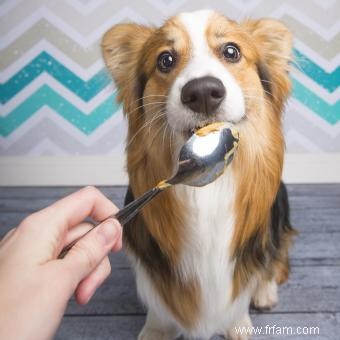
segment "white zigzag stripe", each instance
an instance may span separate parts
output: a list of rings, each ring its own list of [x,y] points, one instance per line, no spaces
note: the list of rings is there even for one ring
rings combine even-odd
[[[338,0],[313,0],[315,4],[316,3],[319,6],[324,9],[328,9],[334,5],[334,3]]]
[[[299,112],[294,111],[290,111],[285,117],[284,122],[284,131],[287,132],[292,129],[297,131],[304,136],[310,140],[325,152],[340,152],[340,134],[337,136],[331,136],[326,132],[318,125],[310,121],[305,119]],[[299,152],[300,150],[294,149],[294,145],[288,141],[289,146],[288,151]]]
[[[7,149],[14,143],[20,139],[25,134],[40,122],[47,118],[53,122],[57,126],[58,126],[85,146],[90,146],[103,136],[108,130],[115,128],[119,128],[119,130],[126,129],[126,123],[123,117],[122,111],[118,112],[107,120],[100,126],[90,135],[86,135],[58,114],[48,107],[44,106],[39,110],[24,123],[20,126],[7,137],[0,137],[0,143],[3,148]]]
[[[308,77],[298,69],[294,68],[292,72],[293,77],[305,85],[309,90],[313,91],[316,95],[320,97],[324,100],[329,104],[333,105],[334,104],[339,100],[340,100],[340,87],[338,87],[335,91],[331,93],[327,90],[315,82],[315,81]]]
[[[146,0],[164,14],[166,17],[165,19],[174,14],[174,12],[178,10],[178,8],[186,3],[186,0],[173,0],[169,2],[166,5],[163,1],[157,0]],[[156,20],[159,19],[161,18],[156,18]]]
[[[50,140],[46,138],[44,138],[27,153],[25,154],[28,156],[33,156],[52,155],[68,155],[68,153],[53,142]]]
[[[328,72],[332,72],[333,71],[339,66],[340,60],[340,53],[338,54],[330,60],[327,60],[317,53],[307,45],[302,42],[302,41],[295,37],[294,40],[294,44],[296,48],[307,56],[321,67]],[[303,63],[303,59],[302,61],[297,60],[296,62],[299,63]]]
[[[339,33],[340,29],[340,21],[336,22],[332,27],[326,28],[322,27],[321,25],[305,15],[300,11],[298,11],[294,8],[288,4],[284,4],[281,6],[270,15],[276,18],[280,18],[286,14],[287,14],[293,17],[298,21],[303,22],[306,26],[310,27],[313,31],[319,35],[324,39],[328,41],[335,37],[335,35]]]
[[[315,113],[294,98],[290,98],[286,110],[288,116],[291,112],[297,113],[302,116],[308,121],[313,124],[321,128],[324,132],[330,136],[335,137],[339,135],[340,133],[340,121],[339,121],[334,125],[329,124],[329,123],[320,117]]]
[[[320,148],[310,140],[297,131],[293,129],[290,129],[286,135],[286,139],[288,148],[289,150],[289,145],[296,143],[302,146],[306,149],[311,152],[320,152],[323,150]]]
[[[24,0],[9,0],[0,6],[0,17],[3,17],[5,15],[14,8],[21,2]]]
[[[71,91],[69,90],[56,80],[48,74],[44,73],[38,77],[21,91],[5,104],[0,106],[0,117],[6,117],[10,112],[36,92],[41,86],[45,84],[50,86],[52,88],[59,94],[85,114],[90,114],[93,109],[94,109],[103,102],[110,96],[111,96],[114,90],[114,87],[112,83],[110,84],[88,102],[84,101]]]
[[[8,148],[3,148],[0,143],[0,152],[4,155],[25,155],[33,148],[43,140],[47,140],[57,145],[68,154],[73,155],[92,155],[116,153],[117,149],[121,155],[123,153],[118,150],[123,150],[126,137],[126,131],[124,122],[107,131],[106,133],[90,146],[85,146],[77,141],[72,135],[68,134],[65,130],[54,124],[54,122],[47,118],[45,118],[36,125]]]
[[[40,8],[25,20],[22,22],[14,29],[1,38],[0,45],[0,49],[4,49],[6,47],[42,18],[46,19],[63,32],[68,35],[80,45],[85,48],[91,46],[96,41],[111,27],[116,23],[120,22],[124,19],[128,18],[133,21],[143,24],[147,21],[141,16],[128,7],[123,8],[101,25],[94,31],[86,35],[82,35],[67,23],[50,11],[50,10],[44,7]]]
[[[88,16],[92,12],[103,4],[107,2],[107,0],[98,0],[92,1],[86,4],[82,3],[77,0],[66,0],[66,2],[84,16]]]
[[[81,78],[86,81],[89,79],[99,71],[105,66],[101,56],[100,50],[98,45],[98,59],[90,67],[85,69],[68,56],[61,51],[52,44],[44,39],[43,39],[28,50],[18,59],[4,70],[0,74],[0,82],[5,82],[24,67],[42,52],[45,51],[47,52],[70,70]]]
[[[249,12],[253,10],[260,5],[263,1],[261,0],[253,0],[245,2],[246,1],[232,0],[228,0],[228,3],[232,5],[239,10],[243,12],[249,11]]]

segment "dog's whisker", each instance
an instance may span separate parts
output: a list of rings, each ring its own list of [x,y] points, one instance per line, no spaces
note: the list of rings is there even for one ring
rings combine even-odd
[[[131,102],[133,103],[137,102],[135,101],[143,100],[150,97],[161,97],[168,98],[168,96],[166,95],[161,95],[153,94],[149,94],[151,95],[143,96]]]
[[[140,109],[147,106],[156,105],[163,105],[167,103],[165,102],[152,102],[150,103],[149,103],[142,105],[139,106],[130,111],[126,112],[125,111],[125,115],[129,116],[133,113],[139,109]]]
[[[167,124],[167,122],[163,122],[163,123],[160,128],[156,131],[150,142],[150,144],[153,144],[155,139],[156,139],[157,135],[161,132],[164,126],[164,124]]]
[[[166,113],[161,110],[157,112],[156,111],[155,116],[157,118],[152,119],[152,121],[146,121],[138,130],[135,134],[134,136],[129,139],[129,144],[128,142],[127,147],[131,145],[131,144],[135,139],[143,130],[156,121],[164,116]]]
[[[151,132],[151,127],[153,122],[157,120],[161,117],[163,117],[167,114],[165,112],[161,112],[162,110],[160,111],[155,114],[154,115],[151,120],[149,125],[149,129],[148,133],[150,136]]]
[[[165,138],[168,126],[168,124],[165,124],[165,127],[163,132],[162,145],[163,150],[164,148]]]

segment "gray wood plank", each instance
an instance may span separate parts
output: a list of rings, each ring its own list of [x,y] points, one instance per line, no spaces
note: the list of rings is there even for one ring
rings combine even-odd
[[[24,198],[31,199],[35,197],[44,198],[50,198],[57,199],[65,196],[82,188],[78,186],[56,187],[36,187],[0,187],[0,198]],[[106,195],[116,194],[114,192],[125,193],[126,189],[126,186],[98,186],[97,188],[102,191]]]
[[[340,183],[325,183],[323,184],[319,183],[317,184],[287,184],[287,189],[289,196],[306,196],[310,197],[321,196],[329,196],[327,197],[334,196],[339,197],[340,193]]]
[[[30,198],[39,192],[39,196],[42,198],[60,197],[70,193],[79,189],[79,186],[53,187],[54,186],[48,187],[36,187],[0,187],[0,197],[14,198],[24,198],[22,197]],[[329,183],[325,184],[319,183],[321,184],[287,184],[287,189],[290,196],[305,196],[309,197],[324,196],[329,196],[327,197],[335,196],[339,197],[340,193],[340,183]],[[113,188],[124,188],[125,191],[126,186],[98,186],[98,188],[106,193],[112,192]]]
[[[328,266],[339,267],[340,269],[340,258],[330,258],[332,259],[326,258],[290,258],[290,262],[291,266],[302,267],[317,267]]]
[[[305,232],[309,233],[314,232],[340,232],[340,209],[335,208],[331,208],[315,209],[311,208],[299,209],[299,210],[292,207],[291,210],[291,222],[294,227],[300,232]]]
[[[34,198],[30,199],[26,198],[0,198],[0,212],[24,212],[31,213],[44,208],[52,204],[58,200],[55,198]],[[112,202],[120,208],[124,205],[124,197],[125,193],[120,193],[114,192],[107,196]]]
[[[103,340],[101,339],[110,340],[136,340],[139,332],[143,325],[145,320],[145,316],[107,316],[105,317],[64,317],[64,318],[55,338],[57,340]]]
[[[339,334],[340,322],[340,314],[326,313],[322,313],[308,314],[304,313],[290,314],[276,314],[264,313],[262,314],[252,314],[251,317],[254,327],[258,327],[258,331],[262,331],[262,335],[253,335],[253,338],[261,340],[289,338],[293,340],[308,339],[323,340],[328,339],[332,340],[336,339]],[[107,316],[85,317],[64,317],[55,339],[60,340],[125,340],[136,339],[139,332],[143,326],[145,321],[145,316],[134,316]],[[309,331],[315,333],[315,335],[296,335],[288,336],[273,334],[279,331],[290,334],[308,330],[296,327],[315,327]],[[212,340],[222,339],[222,337],[215,336]],[[267,325],[275,328],[269,329]],[[284,327],[292,327],[290,328],[282,328]]]
[[[0,194],[0,211],[7,212],[15,212],[20,211],[29,212],[40,209],[54,202],[59,198],[55,197],[41,197],[39,191],[30,198],[26,197],[2,197]],[[340,215],[340,197],[330,197],[326,196],[318,197],[295,196],[290,198],[290,205],[292,210],[299,213],[303,210],[307,209],[312,210],[316,210],[319,214],[319,210],[328,209],[332,209]],[[126,192],[125,188],[113,188],[115,189],[105,192],[106,196],[112,200],[116,204],[122,205]],[[65,194],[60,197],[66,196]]]
[[[23,198],[30,199],[34,197],[47,198],[58,198],[66,195],[79,189],[79,187],[74,187],[70,186],[64,187],[39,187],[36,186],[32,187],[0,187],[0,197],[7,198]]]
[[[119,314],[144,314],[145,311],[138,299],[135,284],[134,275],[130,269],[119,269],[111,271],[113,272],[106,281],[98,290],[90,302],[85,306],[79,306],[74,299],[70,300],[68,307],[66,311],[66,315],[75,315],[112,314],[114,315]]]
[[[311,209],[317,209],[321,210],[325,208],[329,209],[330,208],[336,209],[340,212],[340,192],[338,196],[289,196],[290,207],[293,209],[297,210],[306,209],[306,208]]]
[[[340,242],[340,233],[335,232],[333,233],[307,233],[301,234],[296,238],[291,252],[290,257],[294,259],[305,259],[309,258],[313,259],[318,258],[327,258],[340,259],[340,250],[339,246]]]
[[[340,312],[340,272],[338,267],[293,267],[290,280],[279,288],[279,295],[280,299],[279,304],[272,311],[272,313],[293,312],[297,313],[318,312]],[[78,306],[74,299],[71,300],[66,313],[68,315],[77,315],[110,314],[114,315],[131,314],[143,314],[144,310],[137,297],[133,272],[128,269],[118,269],[113,272],[88,305],[84,306]]]

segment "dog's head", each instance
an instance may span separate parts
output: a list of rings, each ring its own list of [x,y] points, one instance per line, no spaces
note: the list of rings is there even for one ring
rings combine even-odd
[[[130,119],[139,118],[141,127],[152,120],[156,123],[159,117],[158,125],[166,120],[170,130],[182,135],[196,127],[215,121],[229,121],[235,123],[252,118],[257,112],[267,110],[279,115],[290,88],[287,72],[291,49],[291,37],[284,25],[275,20],[268,19],[244,22],[239,24],[223,16],[211,11],[199,11],[190,13],[182,13],[170,19],[161,27],[157,29],[134,24],[123,24],[115,26],[105,34],[102,45],[105,61],[118,87],[119,99],[124,102],[126,113]]]
[[[278,159],[276,167],[280,177],[283,149],[283,141],[281,127],[281,113],[290,89],[288,69],[291,52],[291,35],[285,26],[278,21],[270,19],[252,20],[237,23],[213,11],[204,10],[190,13],[182,13],[170,19],[160,28],[153,28],[135,24],[120,24],[113,27],[105,34],[102,44],[104,59],[117,85],[118,99],[123,102],[129,124],[128,145],[128,168],[135,170],[141,160],[146,164],[144,157],[149,157],[153,161],[164,162],[163,158],[172,153],[171,144],[188,136],[193,129],[214,121],[229,121],[235,123],[240,132],[240,143],[238,159],[254,164],[255,157],[263,159],[263,155],[268,149]],[[172,168],[168,166],[168,173],[162,175],[170,176]]]

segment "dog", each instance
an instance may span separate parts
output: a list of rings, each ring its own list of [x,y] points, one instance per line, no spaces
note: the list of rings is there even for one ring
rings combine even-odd
[[[114,25],[104,36],[102,42],[103,58],[117,86],[118,101],[122,102],[128,123],[128,134],[126,147],[129,182],[126,203],[139,196],[162,180],[170,177],[175,167],[179,149],[195,129],[213,122],[231,122],[239,132],[240,142],[233,161],[222,176],[212,183],[200,188],[178,185],[164,192],[147,206],[124,229],[124,241],[126,250],[133,262],[139,296],[148,309],[146,321],[138,339],[173,339],[180,335],[190,338],[208,338],[218,333],[233,339],[248,339],[247,335],[237,334],[236,327],[250,326],[249,305],[262,309],[270,308],[278,302],[277,287],[289,277],[288,251],[295,231],[289,222],[289,208],[286,188],[281,181],[284,153],[284,140],[282,128],[282,112],[291,88],[289,73],[292,45],[292,38],[288,29],[280,22],[272,19],[250,20],[238,23],[208,9],[175,15],[158,28],[129,23]]]

